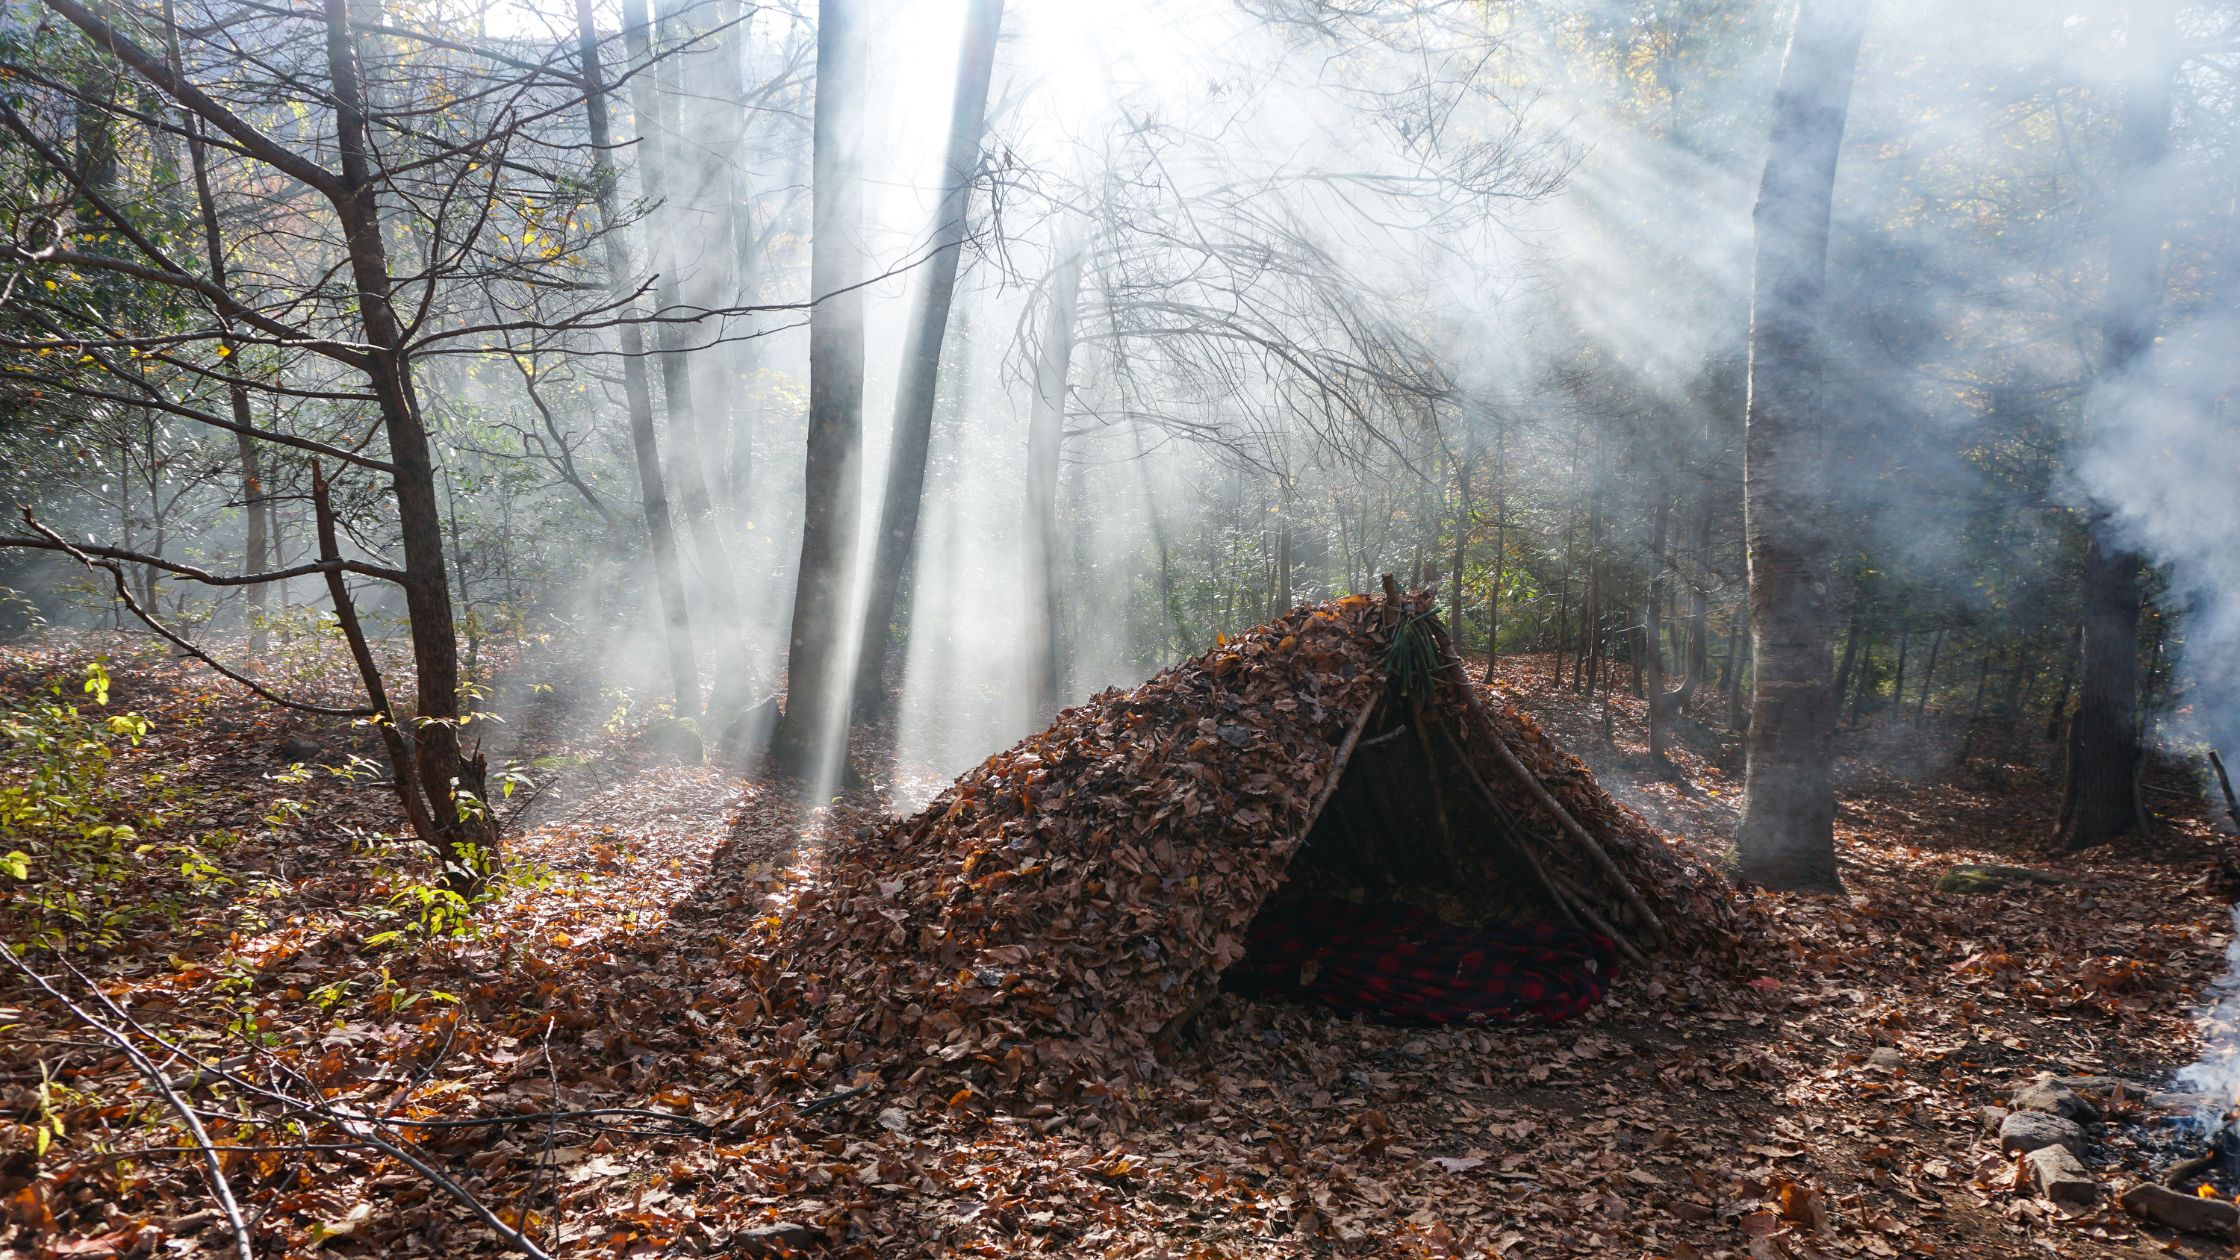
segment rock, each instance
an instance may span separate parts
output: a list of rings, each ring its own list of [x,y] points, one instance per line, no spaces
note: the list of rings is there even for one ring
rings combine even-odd
[[[1896,1047],[1882,1046],[1874,1049],[1868,1056],[1868,1063],[1872,1066],[1887,1069],[1896,1069],[1904,1067],[1904,1056]]]
[[[2070,1088],[2050,1078],[2042,1078],[2036,1082],[2019,1087],[2011,1094],[2010,1103],[2012,1110],[2046,1113],[2081,1123],[2094,1123],[2100,1118],[2099,1110],[2088,1100]]]
[[[1934,887],[1936,892],[1955,895],[1970,895],[2000,892],[2020,884],[2059,885],[2066,882],[2062,877],[2028,868],[1994,864],[1964,864],[1952,868],[1939,878]]]
[[[2184,1232],[2229,1239],[2240,1239],[2240,1207],[2219,1198],[2204,1198],[2178,1192],[2153,1183],[2141,1183],[2118,1196],[2118,1204],[2129,1214],[2147,1222]]]
[[[2134,1082],[2108,1075],[2052,1075],[2039,1074],[2038,1081],[2049,1081],[2087,1095],[2102,1096],[2108,1095],[2120,1086],[2129,1097],[2138,1098],[2151,1091]]]
[[[278,746],[278,755],[283,762],[292,763],[306,762],[319,755],[324,751],[322,745],[311,739],[298,735],[283,740]]]
[[[1998,1134],[2001,1150],[2008,1155],[2021,1155],[2050,1146],[2062,1146],[2081,1157],[2089,1142],[2084,1129],[2073,1121],[2057,1116],[2035,1111],[2016,1111],[2007,1115],[2000,1123]]]
[[[2190,1114],[2220,1110],[2218,1096],[2203,1093],[2179,1091],[2163,1091],[2145,1094],[2144,1106],[2151,1111],[2167,1114]]]
[[[701,765],[705,755],[703,742],[696,722],[690,719],[664,718],[650,723],[635,741],[638,752],[652,759],[690,765]]]
[[[780,719],[780,707],[776,696],[772,695],[747,706],[723,727],[718,742],[718,757],[722,764],[741,769],[768,748]]]
[[[2007,1108],[1991,1105],[1979,1108],[1979,1118],[1986,1133],[1994,1134],[1998,1132],[2002,1124],[2011,1113]]]
[[[2079,1206],[2088,1206],[2097,1202],[2102,1188],[2077,1157],[2064,1147],[2056,1145],[2027,1153],[2023,1159],[2032,1182],[2045,1197],[2057,1203]]]

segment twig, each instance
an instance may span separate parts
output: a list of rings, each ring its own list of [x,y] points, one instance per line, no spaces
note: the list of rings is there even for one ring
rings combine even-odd
[[[1407,733],[1410,729],[1408,724],[1404,723],[1376,736],[1361,740],[1356,749],[1364,749],[1381,745],[1392,741]]]
[[[257,1083],[225,1068],[211,1067],[206,1070],[237,1089],[279,1103],[293,1113],[328,1123],[358,1143],[394,1158],[422,1176],[464,1206],[509,1245],[534,1260],[553,1259],[519,1230],[510,1226],[453,1179],[409,1150],[370,1131],[366,1125],[389,1122],[348,1115],[321,1103],[313,1103]],[[190,1051],[141,1024],[72,968],[73,974],[87,984],[90,996],[126,1027],[174,1055],[193,1061]],[[54,991],[9,952],[11,960],[78,1015],[116,1042],[128,1054],[149,1062],[122,1034],[107,1027]],[[194,1121],[195,1131],[201,1133],[199,1120]],[[244,1260],[250,1260],[248,1251],[243,1251]],[[230,1190],[224,1192],[230,1203]]]
[[[2217,776],[2227,808],[2229,816],[2237,829],[2240,829],[2240,798],[2236,798],[2232,784],[2221,756],[2215,749],[2208,752],[2208,758]]]
[[[1381,695],[1372,694],[1366,701],[1361,712],[1349,728],[1335,752],[1328,777],[1309,808],[1298,830],[1302,843],[1332,798],[1362,734],[1372,717],[1381,707]]]
[[[49,979],[25,962],[11,946],[0,942],[0,952],[22,974],[82,1022],[118,1048],[185,1125],[202,1160],[215,1198],[232,1231],[238,1260],[254,1260],[253,1244],[215,1147],[196,1112],[176,1093],[159,1067],[133,1043],[129,1036],[98,1018],[60,991]],[[103,1005],[113,1007],[97,990],[91,990]]]
[[[807,1103],[795,1113],[798,1118],[805,1118],[868,1092],[868,1086],[849,1086]]]
[[[105,571],[111,576],[117,597],[125,607],[160,636],[230,680],[247,688],[264,699],[287,708],[324,715],[356,718],[368,716],[372,711],[361,708],[339,708],[292,700],[227,667],[203,650],[166,626],[141,606],[133,596],[122,568],[114,561],[99,559],[74,546],[36,519],[30,506],[22,506],[22,515],[26,525],[89,568]]]

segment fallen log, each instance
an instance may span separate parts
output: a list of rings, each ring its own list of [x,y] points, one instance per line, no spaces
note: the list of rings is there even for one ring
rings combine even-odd
[[[2179,1192],[2148,1181],[2131,1188],[2119,1196],[2118,1203],[2127,1213],[2146,1222],[2187,1233],[2240,1241],[2240,1207],[2221,1198],[2205,1198]]]

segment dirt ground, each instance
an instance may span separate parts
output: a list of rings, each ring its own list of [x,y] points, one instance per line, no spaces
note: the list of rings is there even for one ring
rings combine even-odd
[[[769,1054],[761,968],[777,916],[816,883],[819,844],[882,818],[882,784],[811,810],[774,780],[662,762],[637,736],[643,717],[520,685],[508,741],[528,770],[507,890],[463,932],[427,932],[418,855],[380,840],[390,802],[373,777],[290,780],[290,760],[325,766],[372,753],[361,732],[279,715],[193,670],[121,640],[75,640],[0,654],[0,688],[17,700],[106,650],[116,681],[110,707],[148,716],[149,735],[119,763],[177,834],[238,833],[209,857],[220,874],[174,892],[104,949],[30,962],[88,1007],[94,992],[212,1122],[221,1163],[262,1255],[498,1255],[499,1232],[429,1178],[319,1128],[246,1122],[273,1109],[226,1080],[195,1077],[189,1056],[383,1123],[463,1192],[551,1255],[1581,1256],[2229,1255],[2233,1248],[2149,1232],[2111,1209],[2059,1210],[2020,1189],[1978,1113],[2037,1072],[2117,1076],[2158,1088],[2200,1049],[2194,1013],[2221,966],[2232,923],[2210,875],[2230,843],[2176,778],[2157,779],[2158,833],[2134,846],[2057,858],[2041,852],[2058,790],[2020,739],[2009,766],[1936,766],[1956,732],[1877,719],[1848,733],[1839,838],[1848,896],[1751,898],[1774,942],[1746,981],[1671,965],[1621,978],[1608,1004],[1560,1028],[1437,1030],[1379,1027],[1300,1008],[1219,998],[1129,1107],[989,1115],[912,1090],[805,1095],[803,1066]],[[13,975],[0,984],[0,1251],[28,1256],[229,1254],[234,1243],[191,1146],[122,1051]],[[1545,658],[1505,661],[1497,681],[1660,829],[1716,853],[1732,838],[1740,758],[1715,715],[1685,732],[1671,772],[1649,772],[1638,703],[1620,697],[1604,747],[1600,707],[1552,687]],[[2100,1128],[2095,1166],[2112,1189],[2164,1158],[2142,1122]],[[1954,863],[2031,864],[2063,878],[1969,897],[1932,891]]]

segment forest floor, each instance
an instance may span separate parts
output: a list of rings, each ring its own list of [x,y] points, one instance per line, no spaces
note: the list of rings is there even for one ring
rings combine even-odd
[[[878,822],[884,784],[811,810],[775,781],[661,762],[626,707],[579,687],[508,686],[507,741],[529,772],[503,891],[461,930],[444,923],[418,854],[391,841],[391,800],[347,758],[375,756],[362,731],[279,713],[133,640],[79,636],[0,650],[0,708],[23,709],[54,679],[73,693],[93,652],[111,656],[108,712],[146,716],[148,733],[114,763],[122,799],[153,848],[85,885],[75,939],[110,938],[69,956],[29,955],[51,984],[151,1054],[181,1098],[217,1115],[275,1114],[243,1081],[305,1100],[301,1129],[213,1122],[221,1166],[260,1255],[497,1255],[499,1233],[431,1179],[338,1133],[335,1112],[393,1140],[549,1254],[1672,1257],[2229,1255],[2233,1248],[2146,1231],[2112,1209],[2060,1210],[2030,1195],[1981,1127],[1978,1110],[2041,1071],[2162,1083],[2201,1049],[2197,1016],[2232,929],[2211,873],[2233,843],[2174,780],[2151,840],[2054,860],[2041,851],[2058,789],[2028,766],[1937,768],[1952,733],[1881,724],[1848,734],[1839,832],[1848,896],[1750,898],[1780,944],[1747,981],[1675,965],[1623,976],[1607,1004],[1556,1029],[1398,1029],[1224,995],[1127,1119],[1093,1113],[977,1116],[907,1092],[792,1097],[756,1039],[768,1016],[753,978],[775,914],[814,880],[822,838]],[[230,1254],[232,1234],[193,1147],[119,1047],[14,973],[0,979],[0,1250],[29,1257]],[[1638,701],[1617,699],[1605,747],[1599,708],[1551,685],[1545,658],[1505,661],[1498,681],[1660,828],[1714,853],[1731,841],[1741,778],[1731,735],[1689,727],[1669,772],[1649,773]],[[2064,879],[1967,897],[1931,890],[1950,866],[1977,862],[2037,865]],[[2126,1185],[2162,1158],[2140,1126],[2112,1124],[2094,1152],[2105,1183]],[[274,676],[340,697],[339,673],[300,658]],[[22,885],[0,907],[11,942],[33,925]]]

